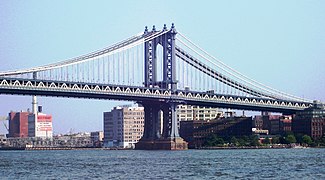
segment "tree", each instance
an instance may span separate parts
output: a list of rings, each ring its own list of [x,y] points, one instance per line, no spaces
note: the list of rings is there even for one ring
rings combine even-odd
[[[272,144],[279,144],[280,142],[280,138],[276,136],[277,137],[273,137],[272,140]]]
[[[252,146],[260,146],[259,139],[256,135],[253,135],[249,137],[249,145]]]
[[[220,137],[218,137],[218,136],[214,134],[212,135],[208,138],[207,139],[204,144],[206,146],[223,146],[224,144],[224,140]]]
[[[267,136],[263,141],[263,144],[270,144],[270,140]]]
[[[223,138],[218,137],[215,142],[216,146],[223,146],[224,145],[224,141]]]
[[[302,136],[302,143],[309,145],[311,145],[313,142],[310,136],[306,135]]]
[[[244,139],[240,138],[239,140],[238,138],[238,145],[241,146],[245,146],[246,145],[246,141]]]
[[[238,141],[236,137],[233,136],[230,140],[230,143],[233,145],[237,146],[238,145]]]
[[[289,135],[285,138],[286,140],[286,141],[288,144],[295,143],[297,142],[295,136],[293,135]]]
[[[299,133],[295,134],[295,136],[298,144],[299,143],[303,143],[303,135],[305,134]]]

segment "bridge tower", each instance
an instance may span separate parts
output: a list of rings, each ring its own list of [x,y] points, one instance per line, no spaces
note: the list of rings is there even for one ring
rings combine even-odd
[[[143,101],[139,103],[143,105],[145,113],[144,122],[144,135],[136,145],[136,149],[143,149],[147,150],[152,149],[179,150],[187,149],[187,143],[179,136],[177,120],[176,108],[179,103],[171,100],[169,101]],[[161,35],[153,38],[146,42],[144,50],[145,56],[144,58],[145,62],[145,79],[144,86],[153,88],[158,87],[169,91],[174,94],[177,87],[176,72],[175,40],[177,32],[173,23],[170,30],[168,30],[165,24]],[[157,81],[157,72],[158,74],[157,65],[157,45],[161,45],[163,49],[162,68],[162,81]],[[146,36],[156,32],[155,26],[150,33],[146,26],[144,34]],[[161,118],[160,114],[162,111],[162,133],[161,130]]]

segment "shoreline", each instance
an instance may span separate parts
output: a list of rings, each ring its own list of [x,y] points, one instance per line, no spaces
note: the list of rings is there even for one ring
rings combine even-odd
[[[134,150],[136,149],[126,148],[113,148],[95,147],[0,147],[0,151],[22,150],[31,151],[37,151],[56,150]],[[191,148],[188,150],[234,150],[253,149],[298,149],[317,148],[325,148],[325,147],[321,146],[319,147],[315,147],[295,146],[290,146],[286,145],[280,146],[275,146],[269,145],[271,146],[250,146],[230,147],[211,147]]]

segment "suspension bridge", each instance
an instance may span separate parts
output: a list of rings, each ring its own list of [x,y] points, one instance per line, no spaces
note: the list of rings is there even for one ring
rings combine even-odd
[[[151,31],[146,26],[145,31],[103,49],[73,58],[47,65],[25,69],[0,72],[0,94],[31,95],[116,100],[134,101],[143,105],[145,110],[145,122],[144,135],[137,145],[136,149],[186,149],[188,144],[179,137],[177,125],[176,105],[183,104],[246,110],[277,112],[288,114],[293,114],[311,106],[313,101],[285,93],[269,87],[246,76],[228,66],[201,48],[184,35],[176,30],[174,23],[169,30],[165,24],[162,30],[157,30],[154,25]],[[163,111],[163,130],[160,134],[159,115],[159,111]]]

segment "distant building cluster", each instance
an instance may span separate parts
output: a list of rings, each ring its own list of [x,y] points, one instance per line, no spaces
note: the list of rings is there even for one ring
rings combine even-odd
[[[254,135],[254,134],[259,136],[260,140],[265,138],[292,132],[308,135],[314,139],[324,136],[325,122],[325,110],[323,106],[309,108],[292,116],[290,115],[276,115],[266,112],[262,112],[262,114],[254,117],[247,117],[243,114],[242,116],[236,116],[236,113],[231,111],[223,112],[216,108],[211,108],[187,105],[179,105],[177,108],[177,115],[181,138],[182,137],[189,143],[189,147],[194,148],[201,147],[208,137],[214,134],[223,137],[238,137]],[[104,112],[104,147],[117,147],[132,148],[139,140],[143,134],[144,120],[144,109],[141,107],[124,106],[122,107],[115,107],[109,112]]]
[[[271,115],[268,113],[263,113],[259,116],[255,116],[253,120],[253,130],[256,134],[273,135],[283,134],[291,132],[298,134],[307,135],[316,140],[319,139],[325,135],[325,109],[324,105],[315,103],[314,106],[308,108],[296,114],[291,116],[285,115]]]
[[[252,130],[258,134],[269,134],[273,135],[282,134],[286,132],[291,132],[292,130],[292,116],[282,115],[272,115],[269,113],[262,113],[262,115],[256,115],[253,119],[253,127],[255,128]]]
[[[143,135],[144,127],[144,108],[138,105],[133,106],[127,106],[115,107],[109,112],[104,112],[104,147],[114,147],[133,148]],[[206,121],[217,118],[223,116],[223,113],[216,108],[209,108],[196,106],[184,105],[179,105],[177,108],[177,116],[178,122],[187,121],[199,120]],[[160,123],[160,130],[162,126]],[[181,127],[180,123],[177,124]]]
[[[256,135],[262,140],[284,134],[293,133],[297,134],[307,135],[316,140],[325,136],[325,106],[316,102],[312,107],[306,109],[294,115],[283,115],[264,112],[254,117],[246,117],[245,115],[237,116],[235,112],[228,111],[224,112],[216,108],[212,108],[187,105],[179,105],[177,108],[177,117],[180,135],[187,142],[190,148],[198,148],[203,146],[205,141],[212,135],[228,138]],[[42,113],[42,106],[37,106],[36,97],[33,97],[33,111],[9,112],[9,128],[8,139],[0,135],[0,144],[6,143],[12,146],[21,146],[25,144],[34,147],[44,146],[65,147],[96,147],[119,148],[134,148],[136,143],[140,140],[144,132],[144,108],[140,105],[127,105],[114,107],[111,111],[103,113],[104,131],[99,131],[88,133],[81,133],[53,136],[52,116]],[[161,124],[159,125],[162,133],[162,113],[160,117]]]
[[[60,134],[53,136],[51,139],[47,138],[46,139],[38,137],[28,137],[14,138],[10,138],[4,139],[7,141],[2,143],[10,147],[43,148],[87,148],[102,147],[103,137],[103,131],[97,131],[95,132],[87,133],[81,132],[83,133],[74,133],[62,135]],[[1,139],[0,142],[1,144]]]
[[[46,138],[52,138],[53,134],[52,117],[52,115],[49,115],[42,113],[42,106],[37,106],[36,97],[33,97],[33,109],[31,113],[28,109],[28,111],[24,111],[16,112],[11,111],[9,114],[9,132],[8,137],[11,138],[18,138],[16,137],[23,138],[29,137]]]

